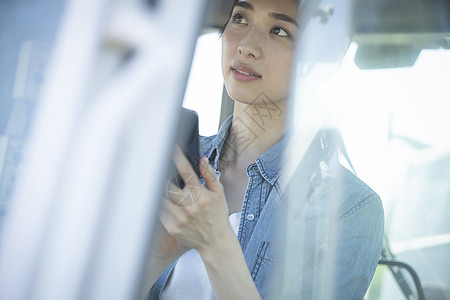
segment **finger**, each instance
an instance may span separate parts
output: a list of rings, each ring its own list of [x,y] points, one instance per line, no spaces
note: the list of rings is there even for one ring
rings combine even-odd
[[[176,185],[169,181],[167,187],[167,198],[171,201],[176,205],[183,207],[191,206],[192,205],[197,201],[194,200],[196,200],[193,194],[193,188],[190,187],[186,189],[181,189],[176,186]]]
[[[203,156],[200,160],[200,172],[203,177],[205,180],[205,184],[207,188],[213,191],[218,192],[222,191],[222,187],[220,182],[218,181],[215,170],[211,167],[208,160],[206,156]]]
[[[173,203],[177,204],[181,202],[184,195],[183,190],[178,187],[178,186],[174,184],[170,181],[167,182],[166,194],[167,198],[171,200]]]
[[[176,145],[173,158],[175,164],[179,172],[179,173],[186,185],[197,187],[201,187],[202,186],[191,164],[184,154],[181,149],[178,145]]]
[[[182,208],[173,203],[169,198],[164,197],[163,200],[161,208],[158,215],[160,220],[164,227],[168,232],[172,232],[171,228],[172,228],[174,224],[178,223],[179,218],[182,214]]]
[[[168,198],[164,197],[158,215],[158,217],[161,222],[163,226],[166,231],[170,231],[169,230],[168,226],[172,223],[171,221],[173,218],[172,214],[170,213],[171,209],[166,203],[171,201]]]

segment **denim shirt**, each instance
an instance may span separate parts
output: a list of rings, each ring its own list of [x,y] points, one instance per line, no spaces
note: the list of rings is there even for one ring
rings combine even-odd
[[[281,157],[289,137],[285,136],[247,168],[248,184],[243,201],[239,228],[237,237],[241,246],[249,270],[262,299],[362,299],[369,285],[376,268],[382,245],[384,220],[382,205],[378,195],[352,173],[337,163],[332,163],[324,167],[325,160],[320,150],[311,146],[286,189],[282,191],[279,183],[284,164]],[[232,121],[231,116],[223,124],[217,135],[201,138],[201,156],[206,155],[220,178],[219,165],[219,158]],[[176,263],[163,272],[150,291],[147,299],[159,299],[162,291]],[[321,167],[326,169],[326,174],[321,174]]]

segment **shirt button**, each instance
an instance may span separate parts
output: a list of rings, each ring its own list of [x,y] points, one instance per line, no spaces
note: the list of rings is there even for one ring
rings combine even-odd
[[[258,164],[257,166],[256,164],[252,166],[251,170],[256,173],[260,172],[259,171],[259,169]]]
[[[248,222],[249,221],[253,221],[255,218],[254,214],[248,214],[247,217]]]

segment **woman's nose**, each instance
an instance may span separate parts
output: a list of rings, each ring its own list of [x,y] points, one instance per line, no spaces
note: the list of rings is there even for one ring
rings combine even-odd
[[[258,33],[256,29],[252,29],[248,31],[247,35],[245,35],[241,42],[238,46],[237,50],[239,54],[244,55],[244,56],[249,58],[258,59],[261,57],[262,53],[262,36]]]

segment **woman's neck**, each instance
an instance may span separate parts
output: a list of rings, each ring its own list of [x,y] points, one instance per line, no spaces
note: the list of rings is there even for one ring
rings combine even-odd
[[[225,163],[232,164],[236,167],[240,166],[245,167],[252,163],[260,156],[278,142],[282,138],[286,131],[285,120],[286,120],[285,101],[278,101],[276,104],[271,102],[259,105],[250,105],[241,103],[236,101],[235,103],[233,119],[229,134],[225,143],[222,155],[222,159]]]

